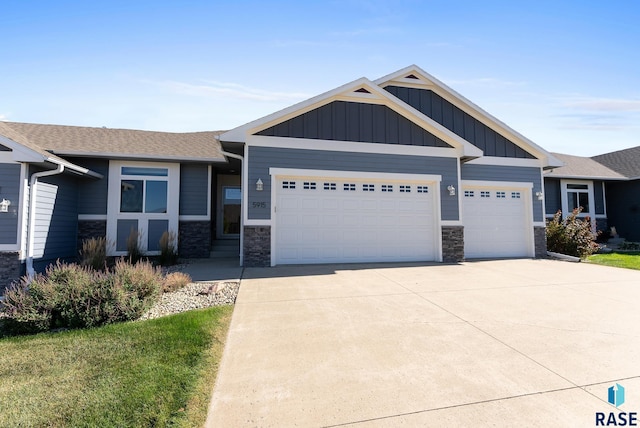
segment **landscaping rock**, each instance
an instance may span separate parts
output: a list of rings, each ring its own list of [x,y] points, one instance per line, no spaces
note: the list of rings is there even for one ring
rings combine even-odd
[[[239,282],[202,282],[198,283],[192,283],[176,291],[163,294],[157,304],[139,318],[141,320],[151,319],[195,309],[207,308],[208,307],[234,304],[239,288]]]

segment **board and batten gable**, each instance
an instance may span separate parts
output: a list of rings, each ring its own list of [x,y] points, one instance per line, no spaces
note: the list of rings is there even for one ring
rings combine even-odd
[[[10,201],[9,212],[5,213],[0,213],[0,245],[18,245],[19,209],[21,203],[20,198],[21,164],[15,163],[0,163],[0,199],[6,199]]]
[[[450,148],[450,145],[421,127],[384,105],[339,101],[334,101],[327,104],[270,127],[255,134],[261,136],[282,137],[372,143],[394,144]]]
[[[459,217],[458,198],[449,196],[446,187],[451,184],[457,185],[458,179],[458,158],[384,154],[378,153],[345,152],[331,151],[248,146],[248,183],[255,183],[260,178],[264,184],[263,192],[256,190],[255,186],[248,185],[248,220],[269,220],[271,216],[271,190],[269,168],[284,168],[341,171],[374,172],[405,174],[421,174],[438,175],[442,176],[441,187],[441,220],[458,221]]]
[[[486,156],[520,158],[525,159],[535,159],[535,157],[508,139],[432,91],[427,89],[412,88],[396,86],[387,86],[383,88],[395,96],[482,150]]]
[[[461,171],[461,179],[471,181],[496,181],[529,183],[533,183],[533,194],[543,189],[540,167],[505,166],[501,165],[490,165],[468,164],[462,164]],[[533,197],[532,205],[534,222],[544,222],[543,203],[537,197]]]

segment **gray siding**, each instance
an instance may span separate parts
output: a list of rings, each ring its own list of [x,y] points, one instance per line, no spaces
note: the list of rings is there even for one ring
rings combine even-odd
[[[71,162],[103,175],[102,179],[85,178],[78,181],[78,193],[79,197],[78,210],[78,214],[107,215],[107,209],[108,181],[109,164],[108,160],[83,158],[68,158]]]
[[[54,261],[59,258],[63,259],[77,256],[77,244],[78,196],[76,178],[64,175],[58,175],[49,177],[44,177],[39,180],[37,193],[36,214],[34,237],[34,259],[40,259],[40,261]]]
[[[179,215],[207,215],[208,190],[208,166],[205,164],[181,164],[180,169],[180,190]]]
[[[452,147],[445,142],[386,106],[342,101],[335,101],[257,133],[256,135],[361,142],[441,147]]]
[[[595,203],[595,214],[605,214],[605,204],[603,188],[603,181],[594,181],[593,184]]]
[[[384,89],[456,134],[484,151],[485,156],[525,158],[536,158],[509,140],[430,90],[392,86],[388,86]]]
[[[560,179],[546,178],[544,182],[545,206],[546,214],[553,215],[558,212],[562,210],[561,199],[561,194]]]
[[[21,202],[19,199],[20,189],[20,175],[21,165],[17,164],[0,164],[0,201],[3,197],[11,202],[8,213],[0,213],[0,244],[17,244],[18,215]]]
[[[607,209],[608,227],[615,227],[619,235],[629,241],[640,242],[640,180],[628,182],[610,182],[605,185]]]
[[[542,190],[541,175],[541,168],[531,167],[501,166],[485,165],[463,164],[461,170],[461,180],[468,180],[495,181],[505,181],[516,182],[533,183],[532,195],[533,217],[533,221],[544,221],[543,211],[542,202],[535,197],[535,192]]]
[[[458,198],[449,196],[446,187],[451,184],[458,186],[457,174],[458,160],[454,158],[444,158],[398,155],[307,150],[261,147],[249,147],[248,162],[248,211],[249,219],[269,219],[271,210],[271,195],[269,167],[351,171],[441,175],[441,212],[443,220],[459,220]],[[258,192],[253,184],[260,178],[264,183],[264,191]]]

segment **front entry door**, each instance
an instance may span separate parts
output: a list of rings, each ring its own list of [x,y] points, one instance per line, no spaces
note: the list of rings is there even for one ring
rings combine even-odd
[[[240,186],[222,186],[222,237],[238,237],[240,233],[241,200],[241,190]]]

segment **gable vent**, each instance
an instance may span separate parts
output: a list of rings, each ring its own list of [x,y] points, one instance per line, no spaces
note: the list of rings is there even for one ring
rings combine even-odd
[[[369,92],[368,90],[364,88],[361,88],[356,90],[353,92],[364,93],[370,94],[370,90]]]
[[[413,74],[411,74],[407,76],[404,78],[410,79],[414,79],[419,80],[419,78]]]

